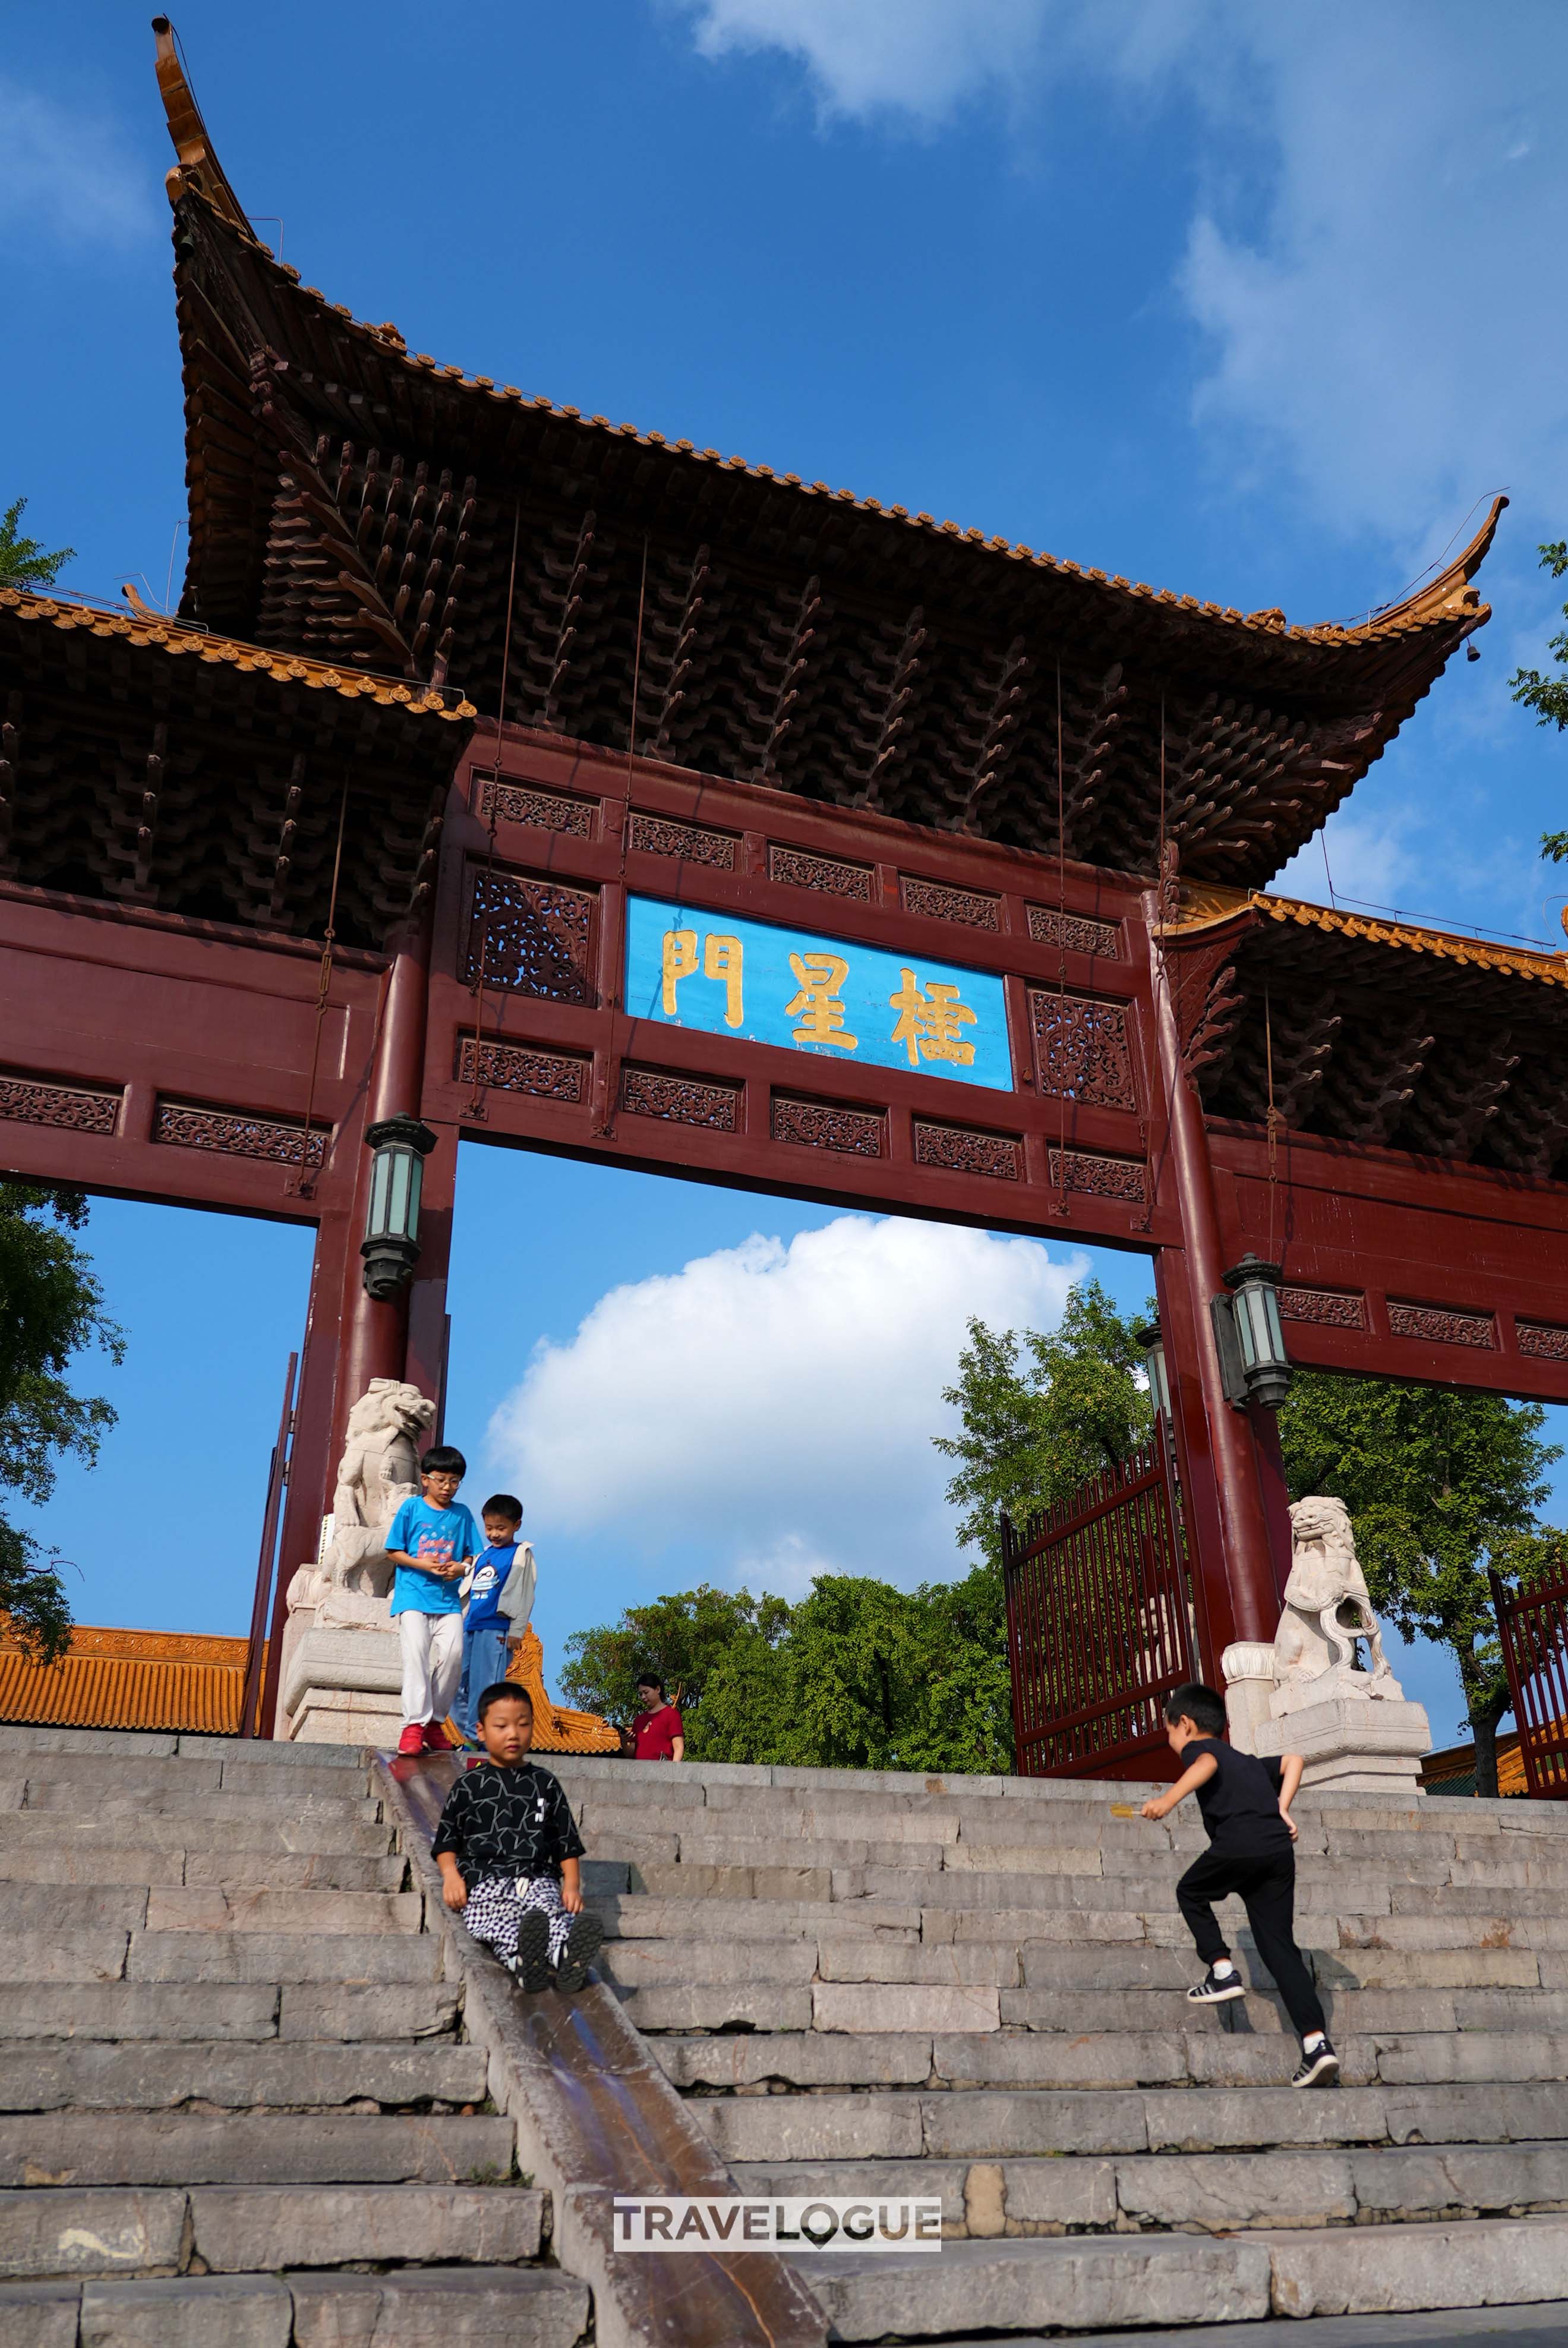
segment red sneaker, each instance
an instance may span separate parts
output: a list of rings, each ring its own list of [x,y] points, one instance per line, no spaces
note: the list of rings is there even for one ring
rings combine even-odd
[[[417,1756],[425,1750],[425,1731],[423,1724],[412,1723],[405,1726],[400,1735],[397,1749],[400,1756]]]
[[[423,1750],[427,1753],[443,1753],[454,1749],[454,1741],[440,1723],[433,1720],[424,1725],[423,1733]]]

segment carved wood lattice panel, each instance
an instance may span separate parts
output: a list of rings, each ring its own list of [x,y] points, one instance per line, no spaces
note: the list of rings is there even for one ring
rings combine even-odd
[[[873,868],[854,864],[778,845],[770,846],[769,876],[772,880],[823,892],[843,899],[869,903],[875,901],[875,872]]]
[[[581,1104],[588,1097],[590,1063],[585,1056],[552,1053],[519,1045],[487,1040],[479,1052],[480,1081],[487,1086],[522,1093],[570,1104]],[[475,1038],[466,1035],[459,1040],[455,1069],[456,1081],[473,1083],[476,1065]]]
[[[94,1134],[111,1135],[115,1132],[121,1097],[119,1094],[58,1086],[18,1077],[0,1076],[0,1117]]]
[[[1568,1327],[1520,1322],[1515,1324],[1518,1346],[1522,1354],[1537,1358],[1568,1361]]]
[[[1021,1178],[1021,1145],[1016,1138],[917,1120],[913,1124],[913,1154],[917,1164],[933,1166],[965,1174],[986,1176],[1015,1182]]]
[[[1027,909],[1029,934],[1037,942],[1059,945],[1071,951],[1114,959],[1120,959],[1119,932],[1118,925],[1030,904]]]
[[[1389,1329],[1393,1334],[1433,1343],[1457,1344],[1482,1350],[1492,1350],[1496,1344],[1494,1323],[1491,1315],[1450,1311],[1389,1301]]]
[[[303,1126],[182,1104],[159,1098],[156,1105],[151,1137],[154,1142],[298,1166],[303,1158],[313,1169],[322,1167],[327,1135],[313,1128],[306,1149]]]
[[[1362,1329],[1366,1326],[1365,1302],[1361,1294],[1289,1286],[1281,1291],[1280,1304],[1282,1318],[1324,1326]]]
[[[1000,901],[987,894],[903,875],[901,881],[902,904],[907,911],[990,932],[1000,931]]]
[[[771,1106],[771,1128],[773,1139],[868,1158],[880,1158],[886,1153],[886,1121],[883,1113],[860,1111],[842,1105],[819,1103],[774,1095]]]
[[[1127,1033],[1126,1009],[1119,1003],[1031,988],[1030,1001],[1038,1086],[1042,1092],[1092,1106],[1135,1110],[1137,1106]]]
[[[699,1080],[672,1071],[628,1066],[622,1070],[620,1106],[630,1114],[728,1133],[738,1131],[742,1086]]]
[[[734,870],[738,842],[733,836],[633,810],[630,819],[630,846],[635,850],[725,871]]]
[[[483,778],[478,810],[481,819],[488,820],[493,811],[497,819],[532,826],[556,834],[589,839],[594,836],[598,802],[550,792],[492,777]]]
[[[1092,1153],[1052,1148],[1049,1152],[1050,1177],[1053,1185],[1106,1199],[1125,1200],[1141,1206],[1146,1203],[1146,1173],[1143,1162]]]
[[[479,986],[482,963],[484,986],[569,1004],[592,1006],[596,998],[590,977],[595,899],[589,892],[508,872],[478,870],[473,878],[463,974],[471,989]]]

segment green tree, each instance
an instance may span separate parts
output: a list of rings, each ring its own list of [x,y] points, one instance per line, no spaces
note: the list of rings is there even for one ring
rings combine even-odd
[[[769,1648],[782,1633],[790,1611],[785,1601],[775,1597],[722,1591],[703,1583],[695,1590],[626,1609],[618,1622],[573,1633],[567,1641],[568,1662],[560,1676],[563,1692],[572,1704],[625,1723],[639,1710],[637,1682],[639,1672],[652,1669],[661,1677],[672,1700],[685,1711],[699,1712],[714,1663],[736,1642],[752,1636]]]
[[[27,500],[18,498],[0,517],[0,587],[46,588],[54,584],[62,567],[76,557],[75,548],[65,548],[50,552],[39,541],[19,535],[21,519]]]
[[[55,1487],[56,1459],[73,1456],[90,1467],[116,1415],[105,1399],[74,1394],[66,1377],[73,1354],[97,1344],[117,1363],[124,1357],[124,1337],[102,1311],[102,1292],[87,1255],[70,1237],[87,1222],[87,1201],[80,1191],[0,1177],[0,1490],[12,1490],[36,1506],[47,1501]],[[9,1618],[9,1632],[45,1661],[55,1660],[68,1643],[72,1617],[58,1573],[44,1558],[34,1538],[0,1516],[0,1612]]]
[[[1152,1412],[1146,1387],[1139,1383],[1143,1356],[1135,1334],[1139,1322],[1121,1315],[1098,1281],[1089,1278],[1071,1289],[1060,1326],[1049,1334],[1030,1331],[993,1332],[977,1318],[968,1323],[968,1344],[960,1354],[958,1383],[942,1396],[960,1412],[960,1434],[933,1438],[938,1452],[962,1464],[946,1489],[948,1499],[963,1512],[957,1529],[960,1544],[977,1550],[998,1573],[999,1607],[1000,1540],[998,1514],[1004,1509],[1016,1524],[1071,1494],[1084,1480],[1122,1461],[1152,1430]],[[1142,1318],[1154,1317],[1152,1301]]]
[[[1280,1416],[1281,1445],[1291,1498],[1319,1492],[1340,1498],[1349,1510],[1374,1605],[1408,1636],[1420,1636],[1449,1648],[1456,1662],[1476,1749],[1478,1791],[1496,1794],[1496,1725],[1511,1705],[1488,1581],[1489,1565],[1513,1584],[1527,1584],[1556,1568],[1567,1537],[1538,1523],[1538,1512],[1551,1489],[1544,1472],[1563,1453],[1541,1440],[1542,1406],[1448,1387],[1406,1385],[1299,1370]]]
[[[1568,728],[1568,628],[1551,638],[1548,647],[1563,675],[1550,677],[1532,668],[1516,670],[1511,681],[1513,699],[1536,711],[1539,725]],[[1557,580],[1568,572],[1568,541],[1542,543],[1538,548],[1541,565]],[[1542,857],[1553,861],[1568,860],[1568,829],[1541,835]],[[1563,619],[1568,620],[1568,605],[1563,607]]]

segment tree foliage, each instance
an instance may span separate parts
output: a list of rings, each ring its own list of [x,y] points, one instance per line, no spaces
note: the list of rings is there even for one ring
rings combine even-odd
[[[1153,1420],[1134,1321],[1120,1314],[1098,1281],[1089,1278],[1071,1289],[1059,1329],[1047,1334],[1030,1331],[993,1332],[977,1318],[968,1323],[968,1344],[960,1354],[958,1383],[942,1396],[960,1413],[960,1434],[933,1438],[939,1452],[961,1464],[947,1488],[947,1498],[960,1510],[958,1539],[1000,1572],[999,1510],[1018,1523],[1069,1496],[1087,1478],[1120,1463],[1148,1436]],[[1154,1316],[1152,1301],[1143,1318]]]
[[[561,1676],[562,1691],[573,1704],[618,1721],[629,1721],[641,1707],[636,1685],[640,1673],[652,1670],[663,1682],[671,1699],[685,1711],[697,1712],[716,1662],[738,1642],[753,1637],[769,1650],[780,1636],[790,1609],[783,1599],[720,1591],[703,1582],[695,1590],[627,1609],[618,1622],[573,1633],[566,1642],[569,1659]]]
[[[18,498],[0,517],[0,587],[46,588],[54,584],[62,567],[75,557],[76,550],[70,547],[48,551],[40,541],[20,535],[20,523],[27,500]]]
[[[1539,725],[1568,728],[1568,628],[1550,639],[1548,648],[1562,674],[1552,677],[1533,669],[1518,669],[1511,679],[1513,699],[1536,711]],[[1542,543],[1537,548],[1541,563],[1556,580],[1568,572],[1568,541]],[[1568,860],[1568,829],[1542,834],[1541,855],[1553,861]],[[1568,605],[1563,607],[1563,617],[1568,621]]]
[[[1512,1585],[1526,1585],[1558,1569],[1568,1537],[1540,1523],[1538,1513],[1551,1492],[1545,1471],[1563,1453],[1540,1438],[1545,1415],[1540,1406],[1453,1388],[1394,1385],[1374,1380],[1297,1371],[1279,1421],[1287,1486],[1293,1499],[1316,1492],[1340,1498],[1349,1510],[1374,1605],[1409,1637],[1420,1636],[1448,1648],[1454,1657],[1476,1746],[1479,1791],[1496,1792],[1495,1733],[1511,1703],[1488,1579],[1489,1566]]]
[[[80,1191],[0,1177],[0,1487],[37,1506],[47,1501],[55,1487],[57,1459],[72,1456],[90,1467],[116,1415],[105,1399],[76,1395],[66,1377],[73,1355],[95,1344],[118,1363],[125,1352],[122,1334],[102,1311],[102,1292],[88,1257],[71,1237],[87,1222],[87,1201]],[[0,1517],[0,1612],[8,1616],[10,1632],[46,1661],[58,1656],[67,1643],[72,1618],[58,1572],[43,1556],[34,1538]]]

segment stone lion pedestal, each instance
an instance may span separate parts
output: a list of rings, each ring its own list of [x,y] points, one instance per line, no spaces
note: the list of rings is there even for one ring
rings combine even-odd
[[[1407,1702],[1386,1658],[1346,1508],[1338,1499],[1314,1496],[1292,1505],[1293,1563],[1275,1643],[1242,1643],[1226,1649],[1222,1660],[1231,1741],[1265,1758],[1299,1753],[1305,1759],[1303,1788],[1394,1794],[1403,1800],[1419,1795],[1420,1765],[1432,1745],[1428,1716],[1420,1704]],[[1366,1668],[1357,1661],[1358,1644],[1366,1650]]]

